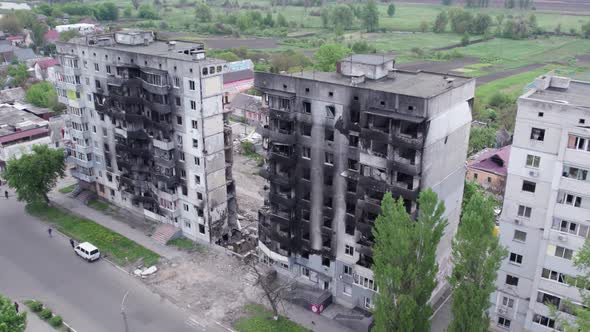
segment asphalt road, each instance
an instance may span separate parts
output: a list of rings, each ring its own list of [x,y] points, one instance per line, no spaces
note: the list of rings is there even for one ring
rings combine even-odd
[[[197,331],[228,331],[212,323],[206,323],[203,318],[191,316],[151,291],[138,280],[102,260],[89,264],[74,254],[67,239],[54,233],[53,239],[48,237],[46,225],[25,213],[23,204],[16,202],[14,195],[6,201],[3,195],[0,199],[0,292],[14,299],[21,301],[32,298],[42,301],[79,332],[120,331],[126,332]],[[126,320],[121,313],[121,301],[128,291],[125,303]]]

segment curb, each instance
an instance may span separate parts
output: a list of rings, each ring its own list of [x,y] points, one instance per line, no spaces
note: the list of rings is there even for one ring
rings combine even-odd
[[[34,312],[23,302],[23,305],[27,307],[28,310],[30,310],[31,314],[36,314],[34,315],[40,319],[40,320],[44,322],[48,325],[57,330],[57,329],[49,324],[49,322],[41,318],[38,314]],[[65,326],[73,332],[79,332],[76,330],[68,324],[62,319],[62,324]],[[31,301],[36,301],[43,304],[44,306],[46,305],[42,302],[36,299],[27,299]]]

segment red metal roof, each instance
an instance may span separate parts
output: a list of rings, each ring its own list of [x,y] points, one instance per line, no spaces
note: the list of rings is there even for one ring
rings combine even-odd
[[[14,36],[10,36],[6,38],[6,39],[10,41],[15,40],[19,40],[24,39],[24,36],[20,35],[16,35]]]
[[[48,68],[59,64],[59,60],[55,59],[43,59],[45,60],[40,60],[36,62],[40,67],[42,69],[46,69]]]
[[[511,144],[499,149],[491,149],[482,153],[478,156],[472,162],[468,164],[468,168],[476,169],[500,175],[506,176],[510,155]]]
[[[11,142],[22,138],[27,137],[38,135],[46,133],[49,133],[49,129],[45,128],[36,128],[34,129],[28,130],[20,132],[16,132],[13,134],[11,134],[0,137],[0,144],[2,143]]]
[[[48,30],[44,35],[44,39],[47,41],[54,41],[59,39],[59,32],[56,31],[56,30],[50,29],[52,30]]]

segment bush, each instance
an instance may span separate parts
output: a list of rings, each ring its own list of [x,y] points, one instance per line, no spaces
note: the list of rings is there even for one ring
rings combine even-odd
[[[49,320],[49,324],[54,327],[60,327],[63,323],[63,321],[61,317],[59,316],[54,316],[50,319]]]
[[[43,306],[41,302],[37,301],[32,301],[29,305],[29,307],[32,311],[37,313],[42,311],[41,310],[43,309]]]
[[[52,315],[52,311],[48,308],[44,308],[39,314],[40,317],[46,320],[51,318],[53,314]]]

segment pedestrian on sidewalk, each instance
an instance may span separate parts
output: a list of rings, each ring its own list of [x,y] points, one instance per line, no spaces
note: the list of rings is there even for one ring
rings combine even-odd
[[[75,246],[74,240],[70,238],[69,242],[70,242],[71,247],[74,248]]]
[[[50,228],[48,228],[48,233],[50,238],[52,238],[52,229]]]
[[[5,193],[5,198],[8,199],[8,192],[6,189],[4,193]]]
[[[19,305],[15,300],[14,304],[15,310],[18,315],[19,312]]]

